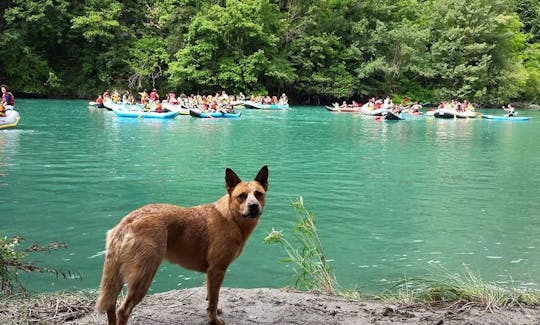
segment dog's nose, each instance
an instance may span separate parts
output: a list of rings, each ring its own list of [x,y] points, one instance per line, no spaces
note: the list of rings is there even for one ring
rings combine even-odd
[[[248,206],[248,207],[250,214],[255,214],[259,212],[259,204],[257,203],[250,203]]]

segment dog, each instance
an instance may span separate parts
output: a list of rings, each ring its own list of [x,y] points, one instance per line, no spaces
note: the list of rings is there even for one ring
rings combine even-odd
[[[263,166],[251,182],[242,181],[233,170],[226,168],[225,181],[226,194],[215,202],[187,208],[169,204],[150,204],[133,211],[127,215],[113,228],[106,233],[106,252],[99,294],[96,303],[96,311],[107,314],[108,324],[125,325],[133,309],[145,296],[160,264],[164,259],[188,269],[206,273],[206,281],[208,306],[207,313],[211,324],[223,325],[224,321],[218,315],[218,304],[220,288],[229,265],[240,255],[248,238],[255,228],[263,211],[268,183],[268,166]],[[127,293],[117,310],[116,305],[117,298],[124,284],[127,284]]]

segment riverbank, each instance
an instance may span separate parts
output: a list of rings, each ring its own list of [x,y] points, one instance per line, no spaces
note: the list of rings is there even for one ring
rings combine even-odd
[[[418,305],[410,306],[366,300],[354,300],[338,297],[280,289],[251,289],[223,288],[220,297],[220,306],[223,310],[222,317],[227,324],[390,324],[466,324],[474,325],[495,324],[540,324],[540,308],[527,307],[496,310],[469,303],[457,303],[450,305]],[[26,324],[30,323],[49,324],[106,324],[106,315],[98,315],[93,310],[93,295],[75,294],[58,294],[23,300],[9,300],[0,302],[0,324]],[[135,308],[129,324],[207,324],[205,295],[206,291],[204,286],[149,295]]]

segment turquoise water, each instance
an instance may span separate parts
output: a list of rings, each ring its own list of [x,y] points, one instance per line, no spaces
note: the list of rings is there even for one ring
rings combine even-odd
[[[340,283],[345,287],[380,292],[393,280],[441,272],[441,267],[453,272],[462,272],[466,266],[486,280],[538,289],[540,281],[539,193],[540,183],[540,112],[520,111],[522,116],[533,116],[529,122],[512,122],[481,120],[446,120],[420,118],[397,122],[380,122],[359,115],[330,113],[321,107],[294,107],[287,112],[246,110],[239,120],[199,119],[184,116],[171,120],[117,118],[111,112],[87,107],[87,101],[19,100],[16,105],[23,118],[16,129],[0,131],[0,228],[2,235],[23,235],[27,244],[59,240],[67,243],[69,249],[50,252],[31,253],[30,259],[39,265],[80,272],[83,280],[59,279],[46,275],[23,276],[24,283],[33,291],[46,291],[97,288],[101,274],[105,233],[130,211],[146,203],[165,202],[188,206],[215,200],[224,194],[224,169],[231,166],[243,179],[252,179],[262,165],[268,164],[270,172],[270,184],[265,213],[242,255],[229,269],[224,286],[241,287],[280,287],[293,284],[293,269],[280,261],[284,254],[280,247],[262,244],[264,237],[274,228],[288,233],[296,218],[290,203],[301,195],[307,208],[315,213],[319,231],[328,257]],[[164,262],[153,284],[153,292],[202,285],[205,278],[201,275]]]

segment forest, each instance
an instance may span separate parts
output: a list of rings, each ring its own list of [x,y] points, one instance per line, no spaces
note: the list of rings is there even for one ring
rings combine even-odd
[[[16,95],[62,98],[92,98],[107,88],[135,91],[154,88],[166,92],[210,94],[225,89],[228,93],[271,94],[287,93],[291,101],[301,104],[318,104],[335,100],[364,100],[369,97],[390,95],[397,100],[408,97],[425,103],[458,98],[485,105],[512,102],[538,105],[540,90],[540,2],[536,0],[186,0],[8,0],[0,2],[0,82],[8,85]]]

